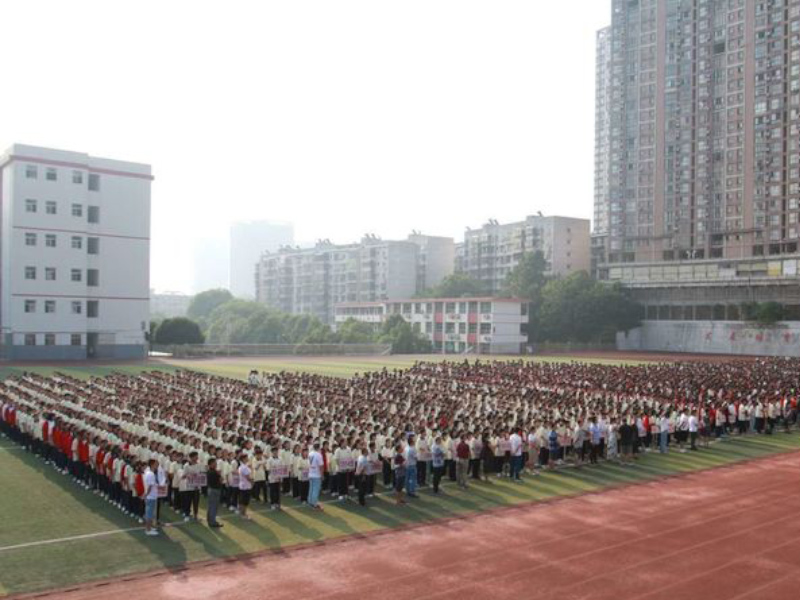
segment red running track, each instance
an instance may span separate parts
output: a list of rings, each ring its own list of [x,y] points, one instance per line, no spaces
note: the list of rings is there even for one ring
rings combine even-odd
[[[544,504],[528,506],[374,536],[235,561],[214,563],[176,573],[147,574],[134,580],[51,594],[63,600],[98,600],[118,597],[133,600],[188,600],[214,598],[229,600],[295,600],[299,598],[338,600],[377,598],[384,600],[547,598],[562,600],[673,600],[800,599],[800,455],[792,454],[741,465]]]

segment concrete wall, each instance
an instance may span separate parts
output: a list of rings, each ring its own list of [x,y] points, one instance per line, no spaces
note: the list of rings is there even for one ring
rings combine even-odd
[[[622,332],[617,334],[617,349],[631,351],[650,351],[769,356],[800,356],[800,322],[788,322],[769,327],[764,327],[749,323],[729,321],[644,321],[642,326],[627,333]]]
[[[32,346],[17,345],[7,347],[7,354],[4,358],[8,360],[19,361],[79,361],[87,359],[87,347],[62,345],[44,346],[45,345]],[[147,347],[140,345],[102,345],[98,346],[95,358],[107,360],[143,360],[147,358]]]

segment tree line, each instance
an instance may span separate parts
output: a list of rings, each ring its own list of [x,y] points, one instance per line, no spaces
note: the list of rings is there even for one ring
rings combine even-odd
[[[391,345],[393,353],[401,354],[430,352],[431,346],[427,339],[398,315],[394,315],[378,326],[351,319],[339,325],[336,331],[315,316],[304,314],[297,315],[285,313],[256,302],[236,299],[225,289],[215,289],[198,294],[192,301],[185,317],[173,318],[151,323],[151,338],[157,345],[190,344],[333,344],[339,343],[362,344],[378,343]]]

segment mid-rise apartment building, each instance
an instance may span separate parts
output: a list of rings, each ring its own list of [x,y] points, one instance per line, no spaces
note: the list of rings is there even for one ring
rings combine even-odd
[[[0,340],[3,357],[16,360],[34,359],[145,358],[149,313],[150,208],[151,169],[148,165],[93,157],[86,154],[16,144],[0,157],[0,302]]]
[[[488,293],[497,294],[502,292],[507,276],[519,263],[524,254],[539,251],[543,253],[548,265],[547,275],[562,276],[581,271],[588,271],[590,267],[590,222],[586,219],[552,216],[529,216],[524,221],[502,224],[492,220],[479,229],[467,229],[463,242],[456,250],[456,264],[458,270],[484,283]]]
[[[441,247],[434,237],[432,244],[422,239],[427,236],[411,236],[415,241],[393,241],[383,240],[373,235],[367,235],[357,244],[338,245],[322,240],[312,248],[302,249],[286,248],[264,253],[256,267],[257,300],[284,312],[295,314],[311,314],[330,324],[334,322],[334,305],[343,302],[361,302],[410,297],[423,290],[418,288],[421,282],[434,285],[438,282],[433,274],[437,271],[443,277],[446,270],[439,267],[442,261],[438,256]],[[420,255],[425,256],[426,276],[420,277]]]
[[[528,332],[528,302],[523,300],[489,297],[469,297],[465,298],[441,298],[411,299],[376,302],[348,302],[337,304],[335,308],[335,324],[339,325],[350,319],[372,324],[378,327],[392,315],[399,315],[412,326],[414,330],[426,336],[431,342],[434,352],[449,354],[524,354],[527,348]]]
[[[800,0],[612,0],[612,25],[598,35],[597,112],[598,116],[595,203],[595,272],[599,278],[621,282],[634,289],[635,296],[658,314],[689,305],[731,313],[736,305],[751,300],[773,300],[798,305],[800,298],[797,283],[800,231]]]
[[[414,232],[406,239],[418,246],[417,283],[417,291],[430,289],[437,285],[444,279],[454,273],[455,265],[455,243],[453,238],[437,236],[429,236]]]

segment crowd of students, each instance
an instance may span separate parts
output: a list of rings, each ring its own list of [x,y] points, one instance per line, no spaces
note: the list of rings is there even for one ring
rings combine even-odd
[[[246,382],[190,371],[146,373],[138,376],[116,375],[82,381],[60,374],[47,378],[29,373],[0,383],[0,430],[61,472],[145,524],[148,535],[156,535],[164,504],[191,521],[199,519],[200,496],[206,496],[206,522],[219,528],[218,514],[223,507],[246,518],[252,501],[280,510],[285,497],[322,511],[321,496],[346,501],[353,493],[362,505],[379,490],[394,494],[398,504],[417,496],[419,487],[428,486],[438,495],[445,479],[466,490],[471,481],[503,477],[518,483],[523,476],[566,464],[578,467],[608,459],[629,465],[643,452],[693,451],[719,437],[790,430],[797,422],[796,391],[800,360],[770,359],[754,361],[704,362],[611,366],[574,363],[493,362],[479,361],[419,363],[407,370],[385,370],[345,379],[303,373],[251,374]]]

